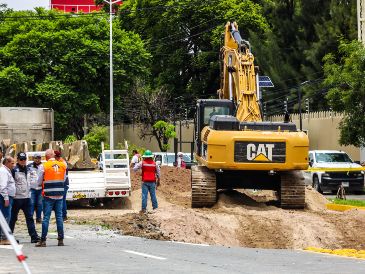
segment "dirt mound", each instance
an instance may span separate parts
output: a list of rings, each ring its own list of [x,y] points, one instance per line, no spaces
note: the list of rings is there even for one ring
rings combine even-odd
[[[325,208],[326,210],[326,204],[329,202],[325,197],[310,186],[306,186],[306,207],[308,210],[315,211],[323,211]]]
[[[141,205],[140,175],[132,173],[133,192],[127,203],[131,205],[131,210],[109,210],[103,213],[90,211],[77,214],[78,220],[88,220],[92,219],[110,227],[120,230],[122,234],[158,239],[168,239],[185,242],[215,244],[227,246],[240,246],[260,248],[305,248],[309,246],[334,249],[339,248],[346,248],[365,249],[365,234],[363,230],[365,226],[365,213],[354,210],[347,212],[334,212],[326,210],[327,199],[310,187],[306,187],[306,208],[302,210],[284,210],[278,207],[278,199],[276,191],[264,191],[242,190],[219,191],[217,204],[213,208],[194,209],[190,208],[191,198],[190,187],[190,170],[180,169],[172,167],[162,167],[161,172],[161,185],[157,191],[159,209],[152,214],[143,215],[137,214]]]
[[[151,218],[149,214],[131,213],[127,213],[129,214],[125,214],[121,220],[111,219],[103,221],[105,225],[110,226],[121,231],[122,231],[123,235],[127,235],[131,236],[142,237],[150,239],[163,240],[169,240],[169,238],[163,235],[163,233],[160,229],[160,225],[155,219]]]

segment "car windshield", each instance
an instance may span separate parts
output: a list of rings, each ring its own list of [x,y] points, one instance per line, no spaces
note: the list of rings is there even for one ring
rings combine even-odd
[[[170,163],[174,163],[175,161],[175,154],[171,154],[173,155],[167,155],[167,162]],[[187,155],[183,154],[183,158],[184,162],[191,162],[191,158]]]
[[[347,154],[343,153],[316,153],[316,159],[317,163],[352,163],[352,161]]]

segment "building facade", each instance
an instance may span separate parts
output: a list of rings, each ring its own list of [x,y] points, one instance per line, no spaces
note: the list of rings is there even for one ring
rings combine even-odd
[[[50,8],[60,10],[66,12],[73,12],[77,13],[78,12],[90,13],[91,12],[100,10],[102,7],[101,5],[97,6],[94,1],[95,0],[50,0]]]

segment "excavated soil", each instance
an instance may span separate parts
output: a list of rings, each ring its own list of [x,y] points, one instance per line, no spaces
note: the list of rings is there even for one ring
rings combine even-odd
[[[110,228],[118,230],[124,235],[138,236],[154,239],[182,241],[192,243],[201,243],[228,246],[238,246],[263,248],[302,249],[310,246],[330,249],[345,248],[365,249],[365,211],[352,210],[345,212],[338,212],[330,211],[325,208],[327,201],[323,196],[310,187],[306,188],[306,208],[302,210],[284,210],[276,206],[277,197],[274,191],[252,191],[248,190],[232,191],[220,191],[217,204],[212,208],[194,209],[190,208],[190,170],[163,167],[161,171],[161,185],[157,191],[159,208],[153,212],[150,208],[148,214],[140,214],[141,201],[140,174],[132,174],[132,196],[126,200],[119,201],[114,205],[120,209],[86,209],[70,210],[69,214],[76,222],[102,224]]]

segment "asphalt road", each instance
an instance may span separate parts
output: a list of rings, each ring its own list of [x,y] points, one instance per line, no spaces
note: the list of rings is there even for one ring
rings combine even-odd
[[[28,257],[27,261],[32,273],[210,273],[327,273],[364,273],[365,265],[365,260],[356,259],[292,250],[251,249],[247,248],[231,248],[219,246],[197,245],[174,242],[158,241],[132,237],[124,236],[112,231],[89,227],[67,224],[65,247],[57,247],[56,234],[54,230],[47,242],[47,248],[35,248],[33,244],[29,244],[29,237],[16,235],[23,247],[23,252]],[[17,260],[13,251],[2,246],[0,250],[0,273],[22,273],[22,266]]]

